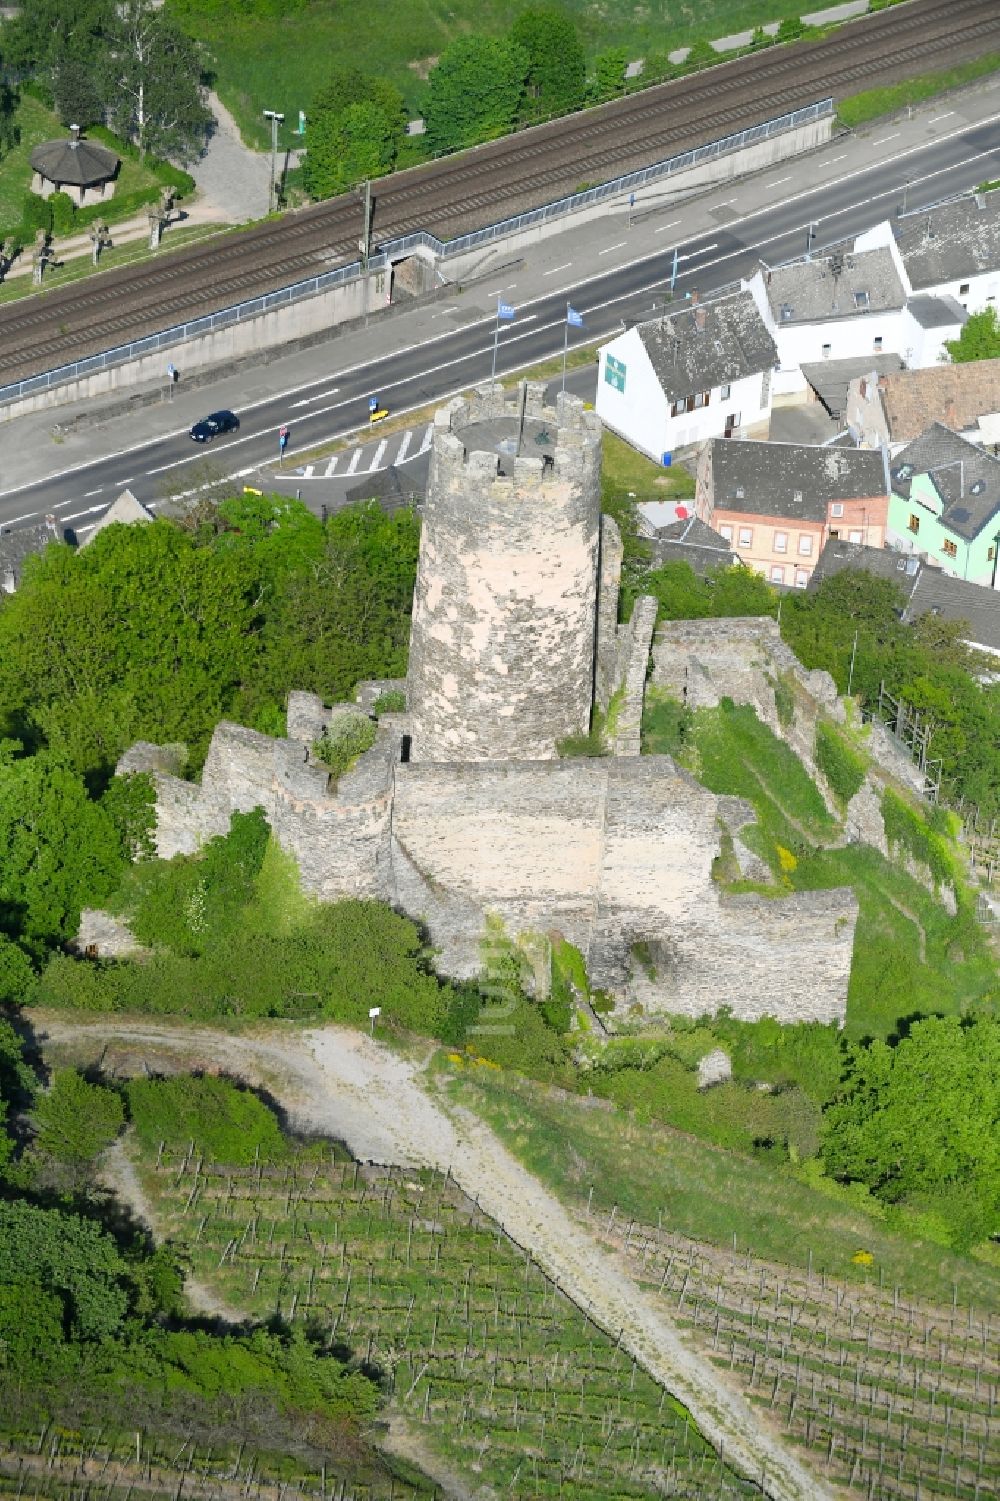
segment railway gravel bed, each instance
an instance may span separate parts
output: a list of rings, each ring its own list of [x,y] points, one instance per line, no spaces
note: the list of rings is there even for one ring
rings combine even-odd
[[[995,0],[910,0],[910,4],[852,22],[824,39],[765,51],[638,94],[498,140],[469,152],[383,179],[375,185],[374,237],[377,244],[425,228],[445,240],[574,191],[584,182],[602,182],[832,94],[837,99],[874,83],[889,84],[932,67],[957,63],[1000,47],[1000,9]],[[0,385],[21,379],[349,262],[355,258],[361,212],[357,195],[347,195],[199,247],[164,255],[162,260],[100,275],[80,285],[0,308]]]

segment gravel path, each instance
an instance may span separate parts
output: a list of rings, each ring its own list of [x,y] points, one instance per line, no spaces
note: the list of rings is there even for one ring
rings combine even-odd
[[[250,149],[243,144],[236,122],[216,93],[209,92],[208,101],[217,123],[204,156],[189,169],[201,194],[201,207],[214,222],[239,222],[264,217],[269,209],[270,156]]]
[[[773,1501],[832,1501],[832,1493],[766,1425],[712,1364],[687,1347],[674,1326],[582,1224],[514,1158],[483,1122],[460,1108],[446,1109],[420,1086],[419,1068],[361,1034],[333,1026],[301,1033],[283,1029],[236,1037],[197,1026],[180,1028],[154,1023],[126,1023],[104,1018],[84,1021],[50,1013],[31,1014],[44,1052],[56,1051],[89,1062],[109,1052],[108,1067],[122,1054],[136,1068],[173,1058],[180,1066],[217,1066],[269,1089],[297,1128],[338,1138],[361,1160],[450,1169],[456,1183],[488,1213],[607,1331],[620,1335],[622,1344],[689,1409],[699,1428],[730,1463],[760,1482]]]

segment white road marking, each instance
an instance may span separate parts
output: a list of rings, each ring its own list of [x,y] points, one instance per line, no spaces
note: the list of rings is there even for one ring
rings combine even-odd
[[[83,498],[90,498],[96,495],[101,493],[103,487],[97,487],[99,488],[84,493]]]
[[[830,160],[826,165],[831,165],[846,159],[846,153],[841,155]]]
[[[543,273],[543,276],[550,276],[558,273],[571,267],[573,263],[564,263],[564,264],[551,269]]]
[[[412,435],[412,430],[408,429],[404,432],[397,454],[395,462],[398,464],[403,462],[408,451]]]
[[[329,390],[321,392],[307,398],[292,403],[292,408],[300,408],[310,405],[319,400],[323,400],[338,393],[340,388],[336,387]]]
[[[126,486],[134,482],[135,477],[130,477],[130,478],[119,480],[113,483],[117,485]]]
[[[434,422],[428,424],[421,444],[420,453],[426,452],[431,446],[434,428]]]
[[[786,176],[785,178],[766,184],[769,189],[786,183],[792,180],[791,176]]]
[[[92,514],[96,511],[101,510],[103,507],[96,506],[62,516],[60,520],[67,521],[72,521],[80,517]]]
[[[902,132],[894,132],[888,136],[881,138],[878,140],[871,143],[874,146],[879,146],[899,136]]]
[[[947,111],[933,118],[929,123],[932,124],[936,124],[941,120],[955,115],[956,111]]]
[[[703,246],[696,250],[678,257],[678,261],[685,261],[690,260],[707,253],[718,248],[718,242],[714,242],[706,246]]]
[[[628,243],[627,241],[623,241],[599,251],[598,252],[599,255],[610,253],[622,247]]]
[[[675,221],[671,221],[667,224],[659,227],[653,231],[657,234],[665,232],[670,229],[675,227],[683,221],[677,220]]]
[[[313,477],[315,466],[310,464],[305,466],[302,472],[304,477]]]
[[[362,453],[361,447],[355,449],[352,455],[346,474],[350,476],[354,475],[357,469]]]
[[[383,438],[378,445],[373,456],[368,472],[372,472],[376,471],[382,459],[387,447],[387,440]]]
[[[331,477],[335,473],[338,461],[338,455],[330,459],[324,472],[326,477]]]

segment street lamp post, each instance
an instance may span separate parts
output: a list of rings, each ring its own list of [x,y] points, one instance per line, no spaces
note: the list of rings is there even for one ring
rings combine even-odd
[[[995,590],[997,581],[998,563],[1000,560],[1000,530],[992,537],[993,545],[993,562],[991,582],[991,588]]]
[[[263,110],[264,117],[271,121],[272,133],[270,167],[269,212],[274,212],[277,206],[276,195],[276,166],[278,127],[284,120],[284,114],[273,110]]]

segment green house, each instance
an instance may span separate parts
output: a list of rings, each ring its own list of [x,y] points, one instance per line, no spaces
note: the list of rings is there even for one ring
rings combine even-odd
[[[997,587],[1000,540],[1000,460],[936,422],[917,439],[905,447],[891,461],[887,536],[888,545],[925,556],[955,576],[988,587]]]

